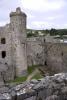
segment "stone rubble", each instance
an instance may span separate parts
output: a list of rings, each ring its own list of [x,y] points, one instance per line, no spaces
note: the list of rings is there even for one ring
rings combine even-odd
[[[7,87],[1,87],[0,90],[0,100],[67,100],[67,73],[58,73],[60,74],[56,74],[53,76],[47,76],[43,78],[38,80],[34,79],[29,82],[25,82],[21,84],[11,87],[10,85]]]

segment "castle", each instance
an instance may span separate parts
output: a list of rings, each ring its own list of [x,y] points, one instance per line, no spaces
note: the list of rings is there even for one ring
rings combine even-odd
[[[61,72],[67,71],[67,60],[66,62],[67,56],[67,44],[65,43],[60,43],[56,41],[52,41],[45,37],[37,37],[27,38],[26,35],[26,17],[27,17],[25,13],[21,11],[22,10],[18,7],[16,10],[16,12],[11,12],[10,15],[10,23],[3,27],[0,27],[0,75],[1,73],[4,77],[4,80],[9,80],[14,79],[14,77],[22,76],[27,74],[27,66],[36,65],[42,65],[49,66],[52,70],[56,70]]]
[[[9,80],[14,78],[16,76],[20,76],[26,74],[27,70],[27,65],[26,50],[26,14],[22,12],[21,11],[19,7],[18,9],[17,7],[16,12],[11,12],[10,15],[10,24],[7,25],[3,27],[0,27],[0,66],[3,66],[3,70],[5,75],[3,75],[7,77],[6,78],[8,77]],[[6,67],[6,69],[4,72],[4,67]]]

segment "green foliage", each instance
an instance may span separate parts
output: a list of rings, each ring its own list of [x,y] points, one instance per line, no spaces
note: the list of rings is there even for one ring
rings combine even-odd
[[[31,78],[33,79],[39,79],[44,77],[40,74],[42,73],[38,73]]]
[[[60,29],[59,28],[58,33],[60,36],[65,35],[67,35],[67,29]]]
[[[46,34],[47,34],[51,31],[47,29],[45,30]]]
[[[57,35],[57,30],[52,28],[50,31],[50,35],[52,36],[53,35]]]
[[[28,76],[25,76],[21,77],[14,78],[16,79],[8,82],[10,83],[20,83],[26,81],[27,77]]]
[[[34,31],[36,32],[34,33],[31,32],[27,33],[27,37],[37,37],[38,35],[38,31]]]
[[[28,33],[27,36],[28,37],[32,37],[34,35],[32,33]]]
[[[39,65],[32,65],[34,66],[29,66],[28,68],[28,72],[29,76],[36,68],[39,68]],[[43,78],[42,74],[39,72],[38,72],[31,78],[34,79],[38,79]]]
[[[39,30],[27,29],[27,37],[35,37],[39,36],[39,32],[40,32],[44,35],[48,34],[49,32],[49,30],[48,29],[44,30]]]
[[[60,35],[61,38],[63,35],[67,35],[67,29],[57,29],[51,28],[51,30],[48,29],[44,30],[37,30],[27,29],[27,37],[35,37],[39,36],[39,33],[37,32],[40,32],[44,35],[50,34],[51,36],[56,35]]]
[[[33,31],[28,29],[27,32],[27,37],[29,37],[33,36],[32,32]]]
[[[31,74],[35,69],[36,67],[37,69],[38,65],[31,65],[33,66],[28,66],[28,74]]]
[[[50,31],[50,35],[60,35],[60,37],[61,39],[63,35],[67,35],[67,29],[57,29],[59,30],[55,29],[52,28]]]
[[[36,67],[37,69],[38,65],[31,65],[33,66],[29,66],[27,70],[28,70],[28,72],[27,76],[24,76],[15,78],[15,80],[12,80],[8,82],[10,83],[20,83],[26,81],[27,77],[35,70]]]

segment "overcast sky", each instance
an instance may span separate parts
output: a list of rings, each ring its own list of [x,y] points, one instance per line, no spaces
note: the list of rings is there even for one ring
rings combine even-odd
[[[15,8],[19,6],[20,8],[21,6],[22,11],[24,11],[27,15],[27,28],[36,29],[42,29],[57,28],[67,28],[67,0],[0,0],[0,26],[5,25],[3,24],[9,23],[9,14],[11,11],[15,11]]]

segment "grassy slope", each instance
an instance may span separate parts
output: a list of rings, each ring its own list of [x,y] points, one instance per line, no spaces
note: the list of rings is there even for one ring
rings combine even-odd
[[[20,77],[18,77],[14,80],[8,82],[12,83],[20,83],[26,81],[26,80],[31,73],[36,69],[34,68],[38,68],[38,66],[36,65],[32,66],[29,66],[28,69],[28,74],[26,76]],[[43,77],[39,71],[37,74],[32,77],[32,79],[39,79]]]

